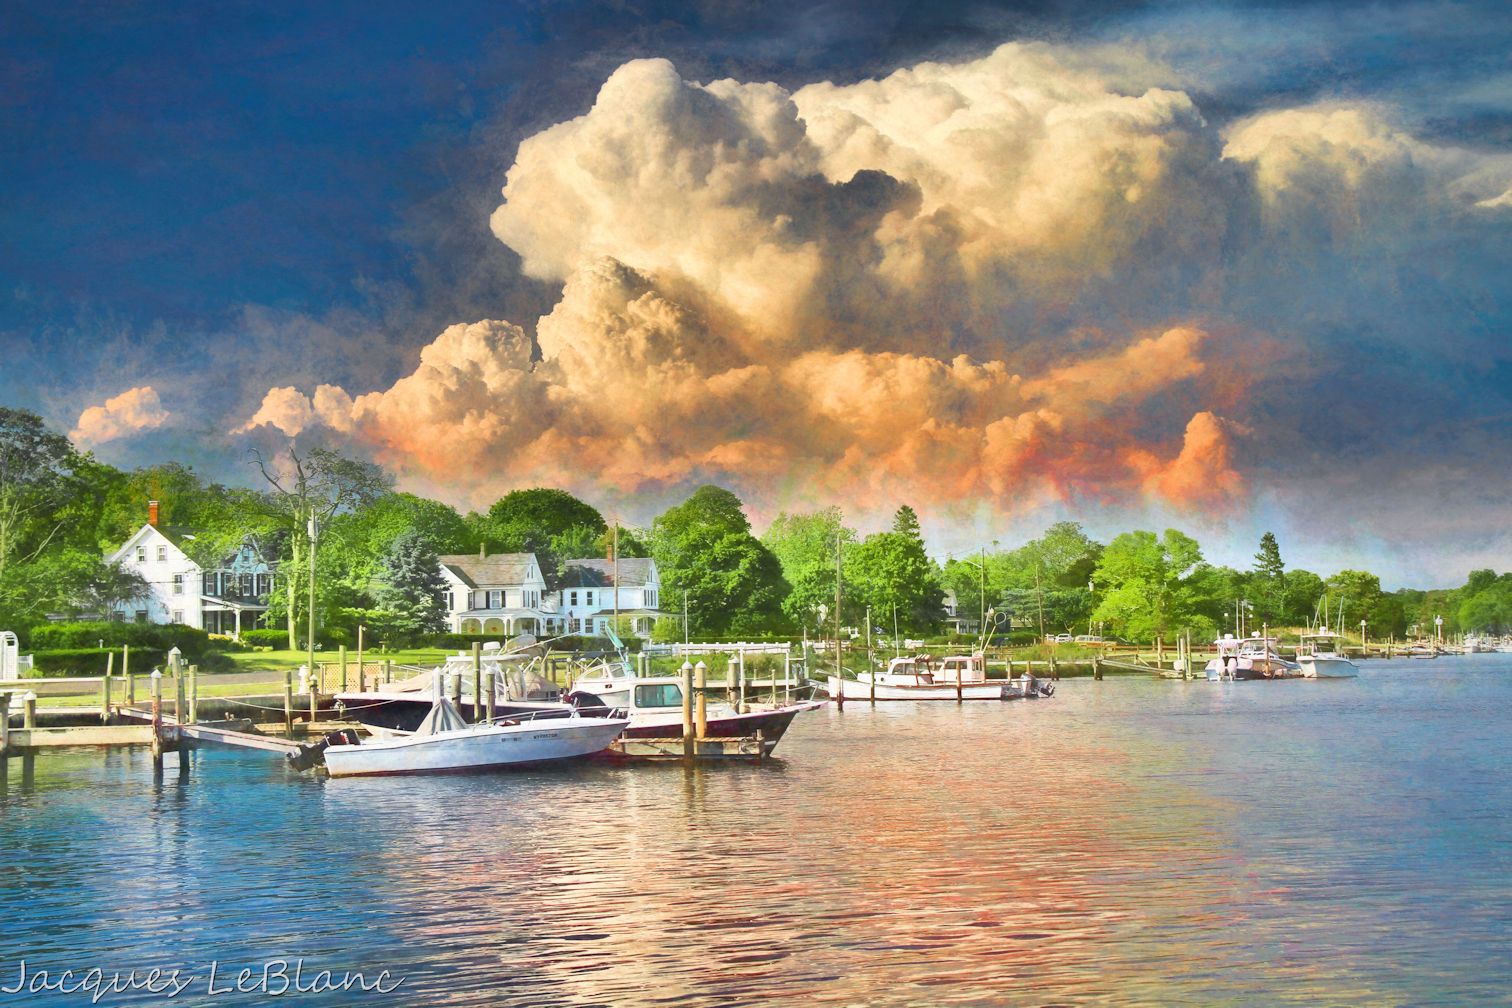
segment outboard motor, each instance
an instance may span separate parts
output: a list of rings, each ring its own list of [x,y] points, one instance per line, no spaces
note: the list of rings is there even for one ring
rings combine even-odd
[[[344,729],[325,734],[318,742],[302,744],[297,752],[288,754],[287,758],[292,768],[299,771],[308,770],[324,764],[324,752],[330,745],[357,745],[359,740],[356,731],[352,729]]]

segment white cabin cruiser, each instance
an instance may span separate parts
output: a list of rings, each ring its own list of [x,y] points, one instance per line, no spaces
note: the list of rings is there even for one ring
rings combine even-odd
[[[413,733],[387,732],[384,737],[358,741],[353,733],[336,733],[320,743],[327,772],[333,777],[398,775],[473,771],[540,764],[587,756],[607,749],[630,723],[627,717],[558,717],[541,719],[508,717],[468,725],[437,682],[433,690],[435,698],[430,712]]]
[[[683,735],[683,688],[681,676],[637,676],[625,662],[606,661],[575,680],[565,698],[581,715],[627,716],[626,738],[675,738]],[[742,696],[739,691],[717,686],[704,688],[707,737],[752,737],[758,732],[774,747],[798,714],[823,706],[823,701],[797,700],[784,697],[763,701],[754,690]]]
[[[1359,669],[1355,663],[1339,652],[1339,634],[1325,630],[1300,636],[1296,661],[1301,668],[1303,678],[1351,678],[1359,676]]]
[[[987,680],[983,655],[977,653],[967,656],[960,655],[936,658],[926,655],[893,658],[885,671],[860,673],[855,679],[843,679],[833,675],[826,678],[829,696],[859,701],[875,700],[1000,700],[1049,696],[1054,693],[1054,684],[1029,676],[1011,680]]]
[[[1245,638],[1237,638],[1230,633],[1214,642],[1219,655],[1209,661],[1204,669],[1207,681],[1301,678],[1301,666],[1296,662],[1284,658],[1275,650],[1276,638],[1257,635]]]

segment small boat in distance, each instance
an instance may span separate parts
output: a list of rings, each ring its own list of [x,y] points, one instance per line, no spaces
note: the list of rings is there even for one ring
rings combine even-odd
[[[592,755],[608,748],[630,723],[628,717],[557,717],[538,720],[525,716],[468,724],[436,682],[432,710],[413,733],[387,732],[384,737],[360,741],[348,733],[337,733],[322,743],[324,763],[331,778],[342,777],[464,772],[537,765]]]
[[[826,685],[829,695],[855,701],[880,700],[999,700],[1046,697],[1054,693],[1054,684],[1029,676],[1011,680],[987,680],[982,654],[977,653],[969,656],[960,655],[935,658],[925,655],[892,658],[885,671],[860,673],[855,679],[828,676]]]
[[[1296,661],[1300,665],[1303,678],[1350,678],[1358,676],[1359,670],[1356,664],[1339,652],[1339,634],[1326,630],[1300,635]]]

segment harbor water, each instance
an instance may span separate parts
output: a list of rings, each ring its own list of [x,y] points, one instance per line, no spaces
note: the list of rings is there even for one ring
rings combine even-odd
[[[168,756],[158,776],[145,750],[67,751],[8,761],[0,801],[0,1005],[148,1004],[515,1005],[1501,1004],[1512,988],[1512,654],[1362,662],[1359,680],[1214,683],[1133,679],[1063,681],[1053,699],[1015,703],[851,705],[802,715],[769,765],[628,768],[600,765],[478,776],[334,781],[292,772],[271,756],[220,750]],[[182,992],[77,988],[88,969],[141,981],[151,968],[178,972]],[[56,984],[71,969],[75,988],[11,991],[40,976]]]

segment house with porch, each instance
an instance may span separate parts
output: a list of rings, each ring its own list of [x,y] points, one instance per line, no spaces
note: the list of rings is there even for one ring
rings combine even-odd
[[[488,554],[480,550],[478,555],[442,555],[438,559],[447,588],[445,597],[448,628],[453,633],[511,636],[524,633],[540,636],[553,630],[558,616],[539,563],[533,553]]]
[[[660,579],[653,559],[621,557],[617,562],[609,559],[575,559],[566,561],[556,591],[558,610],[566,632],[601,637],[617,613],[628,632],[641,637],[649,636],[657,618],[663,614],[659,611]]]
[[[249,538],[214,568],[204,568],[189,555],[196,534],[190,529],[160,525],[158,501],[148,502],[148,521],[117,550],[107,555],[107,560],[139,573],[149,587],[145,596],[113,607],[107,615],[110,619],[165,624],[176,623],[238,638],[241,631],[263,625],[275,576],[274,566],[261,553],[255,540]]]
[[[567,634],[602,636],[617,611],[632,634],[648,636],[659,613],[660,581],[654,561],[648,558],[621,558],[618,563],[618,587],[614,560],[576,559],[565,562],[561,576],[549,584],[534,553],[488,554],[482,551],[477,555],[447,555],[438,558],[446,586],[447,626],[454,633],[511,636],[527,632],[534,635]]]

